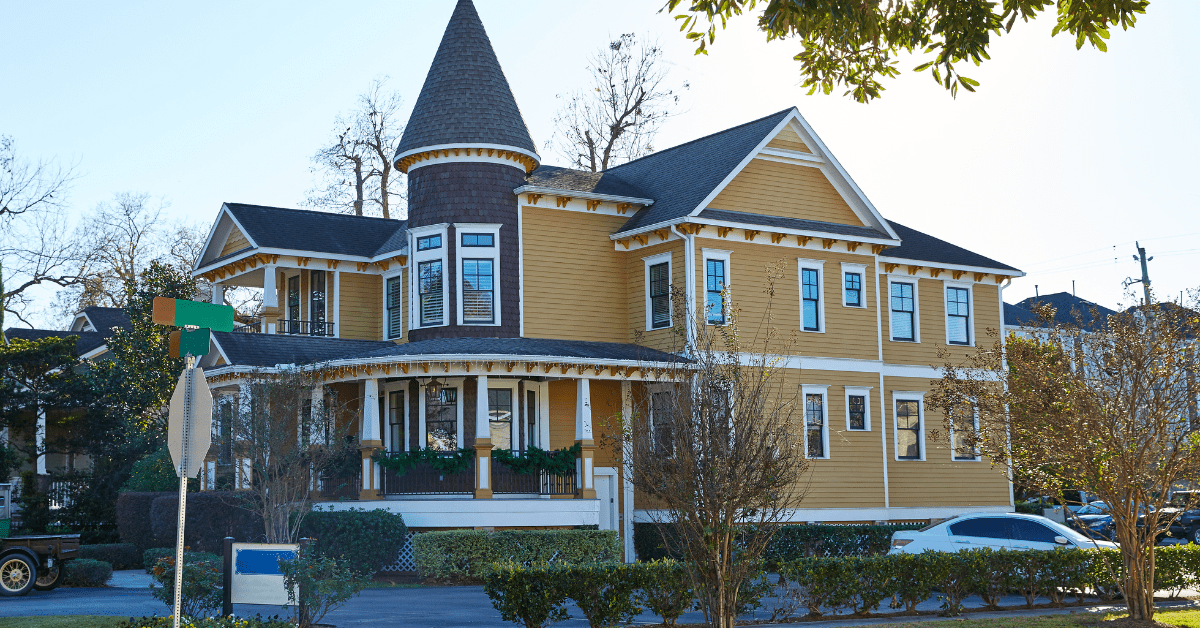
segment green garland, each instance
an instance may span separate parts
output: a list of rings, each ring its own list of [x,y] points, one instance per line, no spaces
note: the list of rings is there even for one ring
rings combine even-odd
[[[524,455],[518,456],[508,449],[501,449],[493,450],[492,455],[496,461],[509,467],[517,474],[531,474],[538,471],[544,471],[552,475],[565,475],[575,471],[576,459],[582,450],[582,446],[577,443],[572,446],[554,451],[548,451],[535,447],[530,446]]]
[[[403,452],[386,453],[378,450],[373,456],[373,460],[383,468],[391,470],[399,476],[403,475],[420,462],[428,462],[433,469],[445,474],[454,474],[467,471],[477,455],[474,448],[459,449],[451,452],[424,448]]]

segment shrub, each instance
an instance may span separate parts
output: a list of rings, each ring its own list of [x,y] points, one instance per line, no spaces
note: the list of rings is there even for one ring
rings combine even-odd
[[[165,446],[154,452],[146,455],[132,465],[130,477],[120,489],[125,492],[178,492],[180,481],[168,448]],[[189,493],[198,490],[198,480],[189,478]]]
[[[779,566],[780,575],[794,581],[798,586],[797,592],[802,606],[807,609],[810,617],[822,616],[822,609],[827,608],[836,612],[854,606],[854,599],[857,589],[857,573],[851,560],[837,558],[802,558]]]
[[[79,558],[64,562],[63,584],[68,586],[85,587],[100,587],[105,585],[111,577],[113,569],[111,564],[105,561],[83,558]]]
[[[143,558],[136,545],[129,543],[115,543],[111,544],[103,544],[81,545],[79,552],[79,559],[89,559],[102,560],[110,563],[114,570],[137,569],[143,565]]]
[[[181,616],[194,617],[207,616],[222,606],[223,594],[223,561],[211,555],[197,553],[185,554],[183,571],[180,612]],[[175,571],[175,556],[159,559],[152,573],[159,586],[153,590],[153,596],[170,607],[174,607]]]
[[[548,576],[557,580],[560,591],[568,598],[574,601],[589,622],[590,628],[600,628],[621,623],[628,623],[643,610],[638,606],[635,595],[639,585],[630,568],[623,564],[610,562],[585,565],[565,565],[548,567],[546,571]]]
[[[121,494],[118,498],[116,506],[116,516],[119,535],[122,542],[134,544],[138,549],[143,551],[157,545],[151,522],[151,506],[153,501],[159,497],[172,495],[165,492],[129,492]]]
[[[690,578],[681,562],[670,560],[656,560],[632,565],[634,577],[640,590],[639,603],[663,619],[663,623],[668,626],[674,626],[681,615],[695,606],[696,601]]]
[[[264,618],[260,615],[252,618],[244,618],[235,616],[223,617],[190,618],[184,617],[181,622],[182,628],[294,628],[292,623],[276,617]],[[173,624],[171,615],[164,617],[153,617],[131,618],[118,624],[118,628],[171,628]]]
[[[288,591],[289,601],[298,628],[309,628],[321,620],[329,612],[343,605],[367,586],[369,580],[349,567],[347,560],[340,560],[302,548],[295,560],[279,562],[285,578],[285,586]]]
[[[185,544],[199,551],[218,553],[223,552],[224,537],[230,536],[241,542],[262,542],[265,534],[261,518],[249,510],[241,507],[242,497],[238,492],[207,491],[188,495],[185,528]],[[178,494],[167,494],[153,500],[150,510],[152,533],[160,546],[173,546],[176,542],[178,511]]]
[[[619,541],[615,531],[583,530],[518,530],[494,532],[471,530],[454,530],[416,534],[413,540],[414,555],[420,574],[425,578],[478,581],[483,578],[495,563],[505,561],[525,566],[535,566],[560,563],[580,564],[618,560],[620,556]]]
[[[893,561],[892,572],[895,577],[895,594],[894,607],[903,607],[906,613],[916,614],[916,606],[930,596],[936,585],[936,552],[926,552],[919,554],[900,554],[888,556],[883,559]]]
[[[500,613],[502,620],[521,624],[528,628],[543,628],[551,622],[565,621],[570,618],[563,605],[565,596],[559,587],[555,576],[543,567],[530,568],[513,563],[494,564],[484,578],[484,590],[492,601],[493,607]]]
[[[177,550],[173,548],[153,548],[146,550],[143,554],[143,565],[147,573],[153,574],[156,567],[161,559],[169,559],[173,561]],[[185,551],[185,562],[191,562],[197,560],[214,560],[223,562],[223,556],[215,554],[209,553]]]
[[[922,526],[915,524],[867,525],[843,526],[839,525],[806,524],[780,526],[764,554],[764,558],[770,566],[805,557],[878,556],[886,554],[890,547],[892,535],[895,531],[917,529]]]
[[[407,529],[401,515],[380,509],[372,510],[351,509],[347,511],[331,512],[314,512],[306,514],[301,524],[300,536],[315,539],[312,547],[317,554],[340,558],[354,572],[367,576],[373,575],[383,567],[394,562],[407,537]]]

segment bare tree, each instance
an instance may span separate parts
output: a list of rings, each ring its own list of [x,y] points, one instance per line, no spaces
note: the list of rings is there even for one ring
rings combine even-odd
[[[385,218],[403,215],[403,175],[394,169],[391,161],[403,131],[399,111],[402,101],[398,93],[386,90],[385,78],[373,80],[367,91],[359,95],[356,108],[347,116],[336,117],[334,139],[312,157],[312,171],[320,175],[321,181],[311,190],[302,204],[309,206],[362,215],[370,207],[372,215],[376,211]]]
[[[654,520],[666,545],[682,557],[702,602],[710,627],[732,628],[742,588],[758,570],[759,561],[779,525],[787,520],[804,495],[803,477],[808,468],[803,433],[794,420],[798,414],[799,372],[782,366],[787,350],[772,322],[769,305],[782,265],[768,270],[766,313],[755,334],[744,338],[738,328],[738,312],[734,307],[725,326],[706,325],[703,312],[689,325],[681,321],[674,327],[686,336],[686,351],[672,370],[673,382],[650,392],[643,411],[632,417],[627,452],[631,459],[633,485],[656,504],[654,511],[665,513]],[[676,289],[677,313],[695,311]]]
[[[663,50],[657,44],[638,40],[634,34],[623,34],[590,57],[587,69],[591,76],[591,86],[566,95],[554,119],[555,129],[551,144],[558,153],[574,167],[596,172],[642,156],[653,151],[652,141],[663,121],[674,114],[680,99],[678,92],[668,86],[668,72],[663,60]],[[683,82],[682,89],[688,89],[688,84]]]
[[[1067,491],[1080,490],[1095,494],[1108,505],[1123,561],[1123,581],[1119,582],[1128,604],[1131,620],[1150,620],[1154,614],[1154,544],[1179,512],[1162,510],[1177,488],[1200,477],[1200,428],[1194,418],[1200,368],[1194,348],[1200,336],[1200,314],[1170,303],[1133,309],[1105,320],[1093,311],[1089,320],[1102,322],[1101,326],[1055,322],[1052,308],[1043,308],[1043,330],[1025,337],[1014,335],[1001,339],[997,330],[988,330],[996,342],[963,357],[943,350],[944,375],[934,386],[931,402],[946,415],[944,435],[956,449],[979,451],[1023,487],[1062,499]],[[1003,379],[986,376],[1003,373]]]

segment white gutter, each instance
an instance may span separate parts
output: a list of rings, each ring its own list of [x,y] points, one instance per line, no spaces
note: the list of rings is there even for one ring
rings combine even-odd
[[[678,231],[674,224],[669,229],[684,240],[685,258],[685,294],[687,305],[685,328],[689,344],[696,339],[695,292],[696,275],[695,266],[695,244],[694,235],[686,235]]]

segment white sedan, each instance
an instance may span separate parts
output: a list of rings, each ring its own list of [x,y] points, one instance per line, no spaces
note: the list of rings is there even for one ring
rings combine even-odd
[[[1063,548],[1118,548],[1117,544],[1107,541],[1090,539],[1063,525],[1040,516],[1013,513],[997,514],[982,513],[954,517],[945,521],[927,526],[919,530],[898,531],[893,534],[890,554],[905,553],[920,553],[927,550],[950,552],[973,548],[981,548],[1025,550],[1051,550]]]

